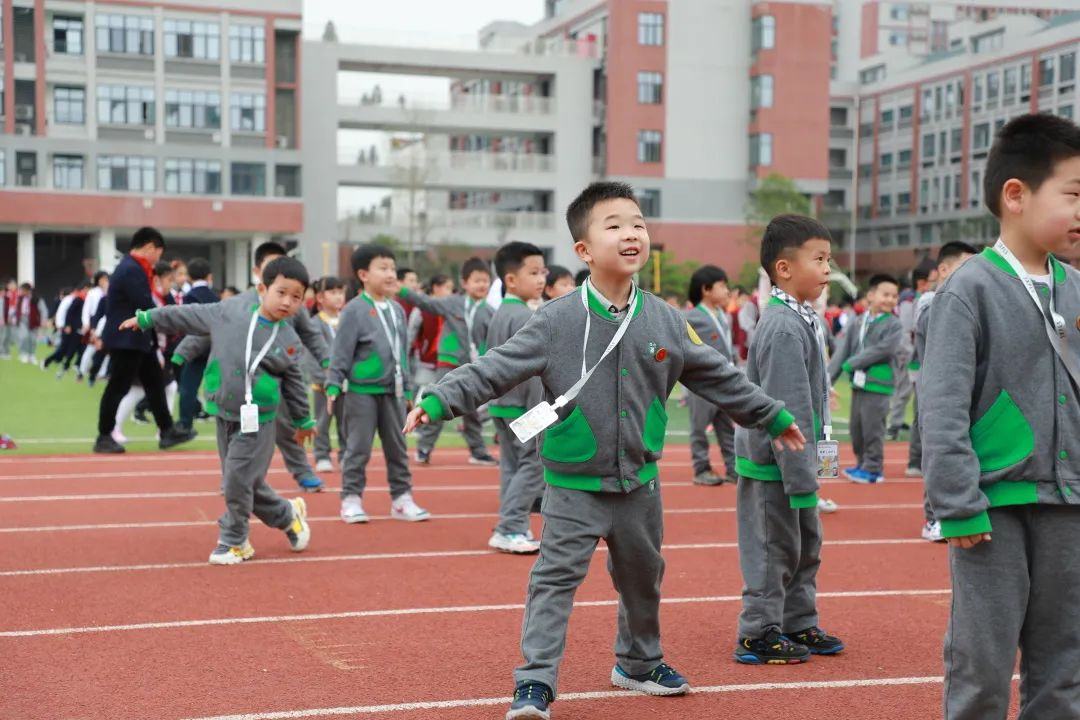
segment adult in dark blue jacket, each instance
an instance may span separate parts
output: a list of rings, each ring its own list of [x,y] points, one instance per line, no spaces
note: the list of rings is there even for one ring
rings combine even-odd
[[[122,259],[111,276],[108,294],[108,307],[102,337],[104,349],[109,353],[110,377],[100,403],[98,433],[93,451],[103,453],[123,453],[124,447],[111,438],[119,403],[130,389],[134,379],[138,378],[146,394],[160,432],[159,447],[165,449],[191,440],[195,435],[194,431],[175,427],[166,402],[162,372],[154,334],[141,331],[120,331],[119,323],[134,316],[136,311],[155,307],[152,289],[153,267],[164,251],[164,237],[154,228],[142,227],[132,237],[129,254]]]
[[[179,408],[180,414],[178,425],[184,428],[190,428],[200,409],[198,390],[207,365],[208,353],[184,364],[179,372]],[[219,302],[219,297],[211,287],[213,280],[209,262],[203,258],[193,258],[188,262],[187,267],[191,282],[191,289],[183,296],[183,304],[206,304]]]

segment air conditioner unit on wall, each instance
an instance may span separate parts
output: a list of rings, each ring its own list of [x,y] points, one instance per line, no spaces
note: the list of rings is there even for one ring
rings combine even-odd
[[[282,135],[277,137],[277,147],[283,149],[288,148],[289,142],[287,136]]]
[[[18,134],[27,136],[32,135],[32,129],[30,125],[24,125],[18,125],[17,130]]]
[[[31,105],[17,105],[15,108],[15,116],[16,120],[33,120],[34,114],[34,107]]]

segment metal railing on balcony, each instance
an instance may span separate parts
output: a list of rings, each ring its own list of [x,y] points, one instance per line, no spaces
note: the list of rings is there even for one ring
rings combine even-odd
[[[431,228],[483,229],[500,230],[504,229],[519,230],[550,230],[555,227],[556,217],[554,213],[459,209],[434,212],[427,212],[416,223]],[[350,219],[360,225],[398,227],[408,225],[407,218],[394,216],[386,208],[375,211],[353,215]]]
[[[338,148],[338,163],[342,165],[355,165],[407,172],[412,168],[436,171],[440,169],[519,172],[553,172],[555,168],[555,155],[549,154],[473,151],[429,152],[417,152],[410,156],[407,151],[380,155],[371,148],[347,146]]]
[[[551,115],[555,109],[553,98],[540,95],[452,92],[448,89],[445,93],[437,92],[396,92],[392,90],[367,93],[362,93],[358,96],[353,92],[339,96],[338,101],[341,106],[357,106],[381,109],[397,109],[405,113],[435,111],[458,111],[482,113],[532,114]]]

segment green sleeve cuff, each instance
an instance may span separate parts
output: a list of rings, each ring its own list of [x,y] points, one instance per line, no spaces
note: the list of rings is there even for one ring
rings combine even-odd
[[[150,311],[148,310],[138,310],[136,313],[136,318],[138,325],[141,330],[148,330],[153,327],[153,323]]]
[[[843,371],[849,373],[853,372],[853,367],[849,361],[845,361],[841,366]]]
[[[795,418],[787,409],[782,409],[780,412],[768,427],[767,430],[771,437],[775,439],[786,431],[791,425],[795,423]]]
[[[173,354],[170,360],[171,363],[179,367],[185,365],[185,358],[178,353],[173,353]]]
[[[407,298],[409,291],[406,287],[402,286],[403,287],[400,287],[398,292],[398,296],[402,298]]]
[[[327,396],[331,398],[337,398],[341,393],[341,388],[336,385],[328,385],[325,391]]]
[[[942,536],[948,538],[975,535],[991,532],[992,528],[988,513],[984,511],[978,514],[968,518],[954,520],[944,519],[940,520]]]
[[[443,420],[445,416],[444,409],[440,400],[434,394],[430,394],[421,401],[420,406],[426,413],[432,422],[437,422]]]
[[[405,390],[404,394],[404,398],[407,400],[412,401],[414,397],[415,393],[411,390]]]
[[[818,501],[818,495],[815,491],[811,493],[791,495],[788,496],[789,502],[790,509],[804,509],[817,507]]]
[[[328,369],[330,364],[330,361],[328,357],[327,359],[325,359],[320,363],[320,367],[323,369]]]
[[[312,418],[308,417],[303,418],[295,421],[293,423],[294,428],[304,430],[312,429],[316,427],[316,422]]]

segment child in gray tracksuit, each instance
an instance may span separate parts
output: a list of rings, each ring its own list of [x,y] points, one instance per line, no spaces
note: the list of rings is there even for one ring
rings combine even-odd
[[[853,389],[850,414],[850,432],[857,465],[844,471],[845,477],[856,483],[873,484],[883,480],[886,421],[897,378],[897,355],[904,331],[894,312],[900,287],[895,279],[887,275],[876,275],[871,278],[867,298],[870,307],[858,320],[847,328],[842,342],[830,360],[829,375],[833,384],[844,372],[849,375]]]
[[[401,287],[400,295],[404,300],[426,312],[442,317],[444,321],[438,340],[436,380],[440,379],[453,369],[475,361],[487,351],[487,330],[494,311],[486,302],[491,280],[490,271],[486,263],[478,258],[471,258],[463,264],[461,273],[463,294],[440,298],[436,298]],[[496,465],[496,460],[488,453],[482,433],[482,424],[478,413],[469,413],[462,416],[463,434],[470,451],[469,463],[481,465]],[[422,427],[417,433],[417,460],[427,465],[442,430],[443,423],[435,422]]]
[[[1014,118],[999,131],[986,164],[985,202],[1001,224],[999,242],[956,269],[933,298],[920,381],[922,392],[923,466],[929,498],[948,543],[952,586],[949,627],[945,639],[944,720],[1003,720],[1009,715],[1012,677],[1020,648],[1020,718],[1030,720],[1080,718],[1080,468],[1080,368],[1080,274],[1051,255],[1070,251],[1080,239],[1080,127],[1059,116],[1040,114]]]
[[[231,302],[166,306],[138,312],[137,317],[125,322],[121,329],[155,330],[164,334],[185,333],[210,336],[210,353],[204,378],[205,412],[217,416],[217,443],[221,460],[226,511],[219,519],[219,543],[208,558],[211,564],[234,565],[254,557],[254,550],[248,538],[249,515],[253,514],[268,526],[285,531],[293,551],[305,550],[311,533],[306,520],[306,505],[302,498],[287,500],[278,495],[265,481],[274,450],[280,398],[288,407],[298,444],[314,434],[315,422],[310,418],[307,393],[298,363],[301,342],[286,319],[300,307],[309,280],[305,268],[296,260],[283,256],[266,264],[263,277],[268,285],[259,284],[259,294],[264,297],[254,305]],[[253,430],[243,427],[241,406],[247,402],[256,406],[257,422]],[[289,303],[279,301],[279,296],[289,296]]]
[[[808,661],[812,655],[834,655],[844,650],[843,642],[819,629],[816,602],[816,580],[823,534],[818,514],[819,464],[816,444],[827,439],[830,393],[825,357],[823,322],[811,305],[828,285],[832,241],[828,229],[813,219],[796,215],[776,216],[766,228],[761,244],[761,263],[773,284],[770,300],[761,313],[749,351],[746,369],[749,380],[784,403],[800,425],[814,432],[802,453],[776,452],[771,435],[756,428],[736,429],[738,485],[737,504],[739,554],[744,583],[735,660],[745,664],[794,664]]]
[[[620,182],[593,183],[570,205],[567,216],[578,254],[588,260],[593,278],[575,292],[543,305],[507,343],[447,375],[410,415],[405,428],[466,413],[533,377],[539,377],[548,403],[564,395],[565,407],[556,402],[557,423],[548,427],[539,443],[547,487],[543,502],[544,527],[540,555],[530,577],[522,637],[523,664],[515,670],[516,690],[507,718],[549,718],[575,590],[584,579],[599,539],[605,539],[609,549],[608,568],[620,597],[612,684],[660,696],[687,693],[688,681],[663,661],[659,628],[660,585],[665,563],[660,553],[663,525],[657,463],[663,451],[667,421],[665,401],[677,381],[722,407],[741,423],[766,429],[799,447],[802,437],[789,412],[746,379],[745,375],[700,339],[680,312],[631,283],[648,253],[648,235],[631,187]],[[616,333],[624,334],[611,350]]]
[[[408,463],[408,452],[401,430],[404,420],[403,404],[413,396],[408,371],[406,320],[402,307],[390,298],[398,289],[394,255],[389,249],[376,245],[363,245],[352,254],[352,266],[364,288],[363,292],[348,303],[341,314],[333,341],[326,390],[329,412],[333,412],[338,401],[344,405],[345,451],[342,460],[342,490],[341,519],[347,523],[367,523],[369,518],[362,505],[362,497],[366,487],[366,468],[371,457],[375,433],[379,435],[386,464],[391,497],[391,516],[395,519],[414,521],[428,520],[429,513],[416,505],[412,497],[412,478]]]
[[[334,422],[338,441],[338,456],[340,461],[344,455],[345,443],[345,434],[342,402],[337,404],[332,413],[328,411],[325,384],[326,368],[308,351],[304,353],[307,372],[311,381],[317,427],[313,450],[316,463],[315,471],[332,471],[330,424]],[[345,285],[340,278],[329,276],[317,281],[316,304],[318,311],[311,319],[313,327],[321,334],[327,348],[331,347],[338,325],[341,311],[344,305]]]
[[[690,444],[695,483],[708,486],[737,482],[734,445],[735,427],[731,419],[718,406],[691,392],[689,398],[690,430]],[[734,361],[730,320],[724,308],[728,299],[727,275],[723,269],[713,265],[707,265],[695,271],[690,281],[688,299],[696,307],[686,312],[687,320],[701,339],[719,352],[729,361]],[[718,442],[725,468],[725,475],[721,476],[713,472],[709,458],[709,444],[707,432],[710,425]]]

